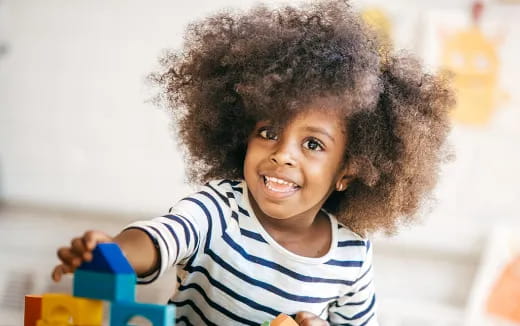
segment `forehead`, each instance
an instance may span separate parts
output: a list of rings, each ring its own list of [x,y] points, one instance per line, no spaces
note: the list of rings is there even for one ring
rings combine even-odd
[[[341,145],[347,142],[346,121],[343,112],[339,110],[309,108],[308,110],[298,113],[283,126],[281,127],[281,131],[288,136],[293,135],[297,137],[305,137],[310,135],[315,136],[324,141],[328,139],[337,145]]]
[[[300,106],[297,110],[293,111],[291,115],[283,125],[282,128],[299,127],[318,127],[325,128],[331,132],[346,132],[346,113],[344,108],[337,97],[318,97],[304,105]]]
[[[321,96],[312,98],[310,101],[308,100],[304,103],[295,101],[287,106],[286,108],[275,113],[276,116],[267,116],[259,117],[258,121],[269,122],[269,123],[283,128],[292,123],[303,120],[310,121],[313,119],[319,119],[321,123],[338,123],[342,126],[345,121],[345,117],[349,114],[349,110],[345,108],[343,101],[339,98],[334,96]]]
[[[284,129],[293,128],[300,128],[317,127],[326,129],[331,132],[345,132],[344,121],[345,121],[341,110],[320,109],[314,108],[310,108],[307,110],[303,111],[296,114],[285,124]]]

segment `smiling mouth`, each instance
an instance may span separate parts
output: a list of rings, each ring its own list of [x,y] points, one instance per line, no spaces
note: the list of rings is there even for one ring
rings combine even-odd
[[[264,183],[267,189],[274,192],[279,193],[289,193],[299,189],[301,187],[296,184],[292,182],[277,178],[263,175],[263,179]]]

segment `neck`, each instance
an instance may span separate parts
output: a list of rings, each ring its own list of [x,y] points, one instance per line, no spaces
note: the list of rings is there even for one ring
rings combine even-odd
[[[330,249],[333,236],[331,226],[331,222],[326,215],[320,212],[321,205],[315,206],[318,208],[309,210],[301,214],[284,218],[276,218],[269,216],[262,211],[250,193],[248,194],[249,200],[254,213],[259,222],[272,239],[280,245],[291,252],[298,255],[308,257],[321,257],[327,253]]]
[[[294,216],[287,218],[282,218],[282,219],[269,216],[262,211],[250,193],[247,194],[253,210],[257,218],[263,227],[270,233],[275,232],[275,233],[296,234],[303,235],[314,227],[317,222],[318,218],[317,218],[320,213],[320,209],[318,208],[312,211],[308,211],[304,214]]]

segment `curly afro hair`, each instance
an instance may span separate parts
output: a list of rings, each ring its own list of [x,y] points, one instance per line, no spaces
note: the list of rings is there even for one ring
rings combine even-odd
[[[345,162],[355,167],[356,174],[346,191],[333,193],[324,205],[326,209],[337,216],[340,222],[361,235],[380,230],[391,234],[399,223],[409,221],[418,215],[419,208],[428,199],[436,182],[440,163],[447,158],[445,142],[450,127],[448,113],[453,104],[453,97],[446,78],[423,73],[419,62],[405,54],[382,53],[379,40],[352,10],[346,1],[328,0],[274,10],[261,5],[246,12],[224,11],[188,26],[183,50],[167,52],[161,60],[164,70],[151,75],[152,82],[160,86],[159,100],[169,108],[181,145],[185,150],[189,181],[201,183],[218,178],[241,179],[248,138],[257,121],[274,117],[282,126],[314,99],[334,96],[342,105],[349,142],[345,151]]]

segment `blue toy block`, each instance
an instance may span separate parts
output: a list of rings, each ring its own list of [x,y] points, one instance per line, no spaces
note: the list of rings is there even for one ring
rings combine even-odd
[[[83,297],[87,298],[105,300],[113,302],[124,301],[135,301],[136,275],[134,274],[111,274],[98,272],[87,270],[76,270],[73,281],[73,295],[77,297]]]
[[[135,274],[134,270],[127,260],[120,248],[116,243],[99,243],[93,251],[93,259],[89,262],[84,262],[77,268],[80,270],[85,270],[115,274]]]
[[[111,304],[110,313],[110,326],[127,326],[129,321],[136,316],[140,316],[146,318],[151,322],[153,326],[173,326],[175,315],[175,307],[172,305],[159,305],[142,303],[132,302],[115,302]]]

